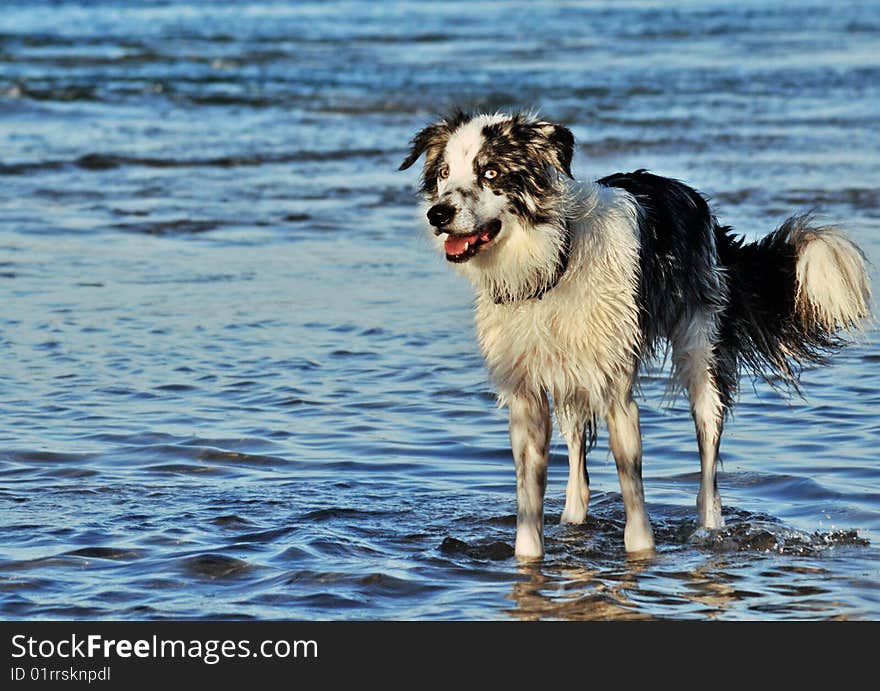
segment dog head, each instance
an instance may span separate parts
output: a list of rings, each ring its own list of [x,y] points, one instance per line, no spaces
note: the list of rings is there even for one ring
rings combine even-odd
[[[427,220],[448,261],[457,264],[472,277],[489,283],[489,289],[513,297],[530,287],[537,287],[554,272],[564,224],[565,176],[569,177],[575,139],[568,128],[523,114],[471,115],[458,111],[422,129],[412,140],[410,152],[399,168],[407,169],[425,154],[421,188],[425,203]]]

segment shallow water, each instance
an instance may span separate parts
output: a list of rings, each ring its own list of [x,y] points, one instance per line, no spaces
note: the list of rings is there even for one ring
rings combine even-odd
[[[828,367],[804,372],[805,400],[744,382],[736,414],[725,430],[720,484],[729,528],[717,535],[694,530],[699,465],[686,401],[664,401],[665,379],[654,367],[641,378],[646,488],[659,546],[652,561],[626,559],[616,473],[602,433],[589,460],[594,499],[587,525],[559,527],[567,468],[564,443],[554,439],[547,502],[547,559],[526,567],[513,559],[514,483],[504,412],[497,408],[473,335],[469,289],[428,249],[414,203],[415,172],[395,172],[411,134],[453,102],[488,109],[530,106],[571,125],[580,143],[573,168],[582,179],[640,167],[687,180],[711,196],[719,216],[753,239],[792,212],[815,208],[822,219],[843,223],[877,266],[880,255],[880,136],[880,2],[682,3],[531,3],[5,2],[0,16],[0,451],[0,614],[3,618],[594,619],[600,618],[873,619],[880,617],[880,337],[872,328]]]

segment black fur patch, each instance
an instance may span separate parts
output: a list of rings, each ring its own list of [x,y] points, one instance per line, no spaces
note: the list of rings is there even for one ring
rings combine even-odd
[[[742,369],[773,384],[778,377],[796,387],[803,362],[822,363],[844,343],[841,339],[817,325],[804,325],[795,310],[797,249],[789,240],[791,225],[805,221],[796,216],[759,241],[747,244],[728,227],[719,225],[700,193],[678,181],[660,177],[641,170],[626,174],[617,174],[598,180],[599,184],[622,188],[634,196],[641,207],[640,230],[641,237],[639,302],[644,351],[651,355],[662,337],[668,337],[679,319],[700,309],[720,313],[719,338],[714,349],[713,379],[726,411],[733,404]]]
[[[571,177],[570,165],[573,154],[574,137],[566,127],[547,122],[529,120],[527,116],[518,114],[502,121],[485,126],[482,131],[485,141],[474,163],[474,172],[481,184],[488,184],[496,191],[506,195],[515,214],[534,225],[557,221],[553,214],[556,205],[548,202],[549,198],[558,194],[556,175],[561,174]],[[485,169],[492,167],[500,174],[490,182],[483,177]]]
[[[626,189],[641,206],[640,231],[641,238],[639,295],[640,319],[644,348],[652,353],[660,337],[668,336],[683,315],[707,305],[717,310],[724,305],[724,294],[710,288],[716,283],[716,257],[713,240],[715,221],[705,200],[699,193],[679,181],[654,175],[642,170],[626,174],[619,173],[598,180],[599,184]]]

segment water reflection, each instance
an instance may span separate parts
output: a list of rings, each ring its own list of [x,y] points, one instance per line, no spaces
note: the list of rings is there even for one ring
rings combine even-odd
[[[859,614],[842,612],[842,604],[832,598],[834,574],[820,562],[846,556],[848,550],[863,548],[864,543],[845,534],[805,535],[784,527],[746,520],[710,535],[670,522],[658,526],[658,553],[652,557],[629,558],[613,543],[614,529],[600,530],[579,544],[571,532],[586,534],[588,530],[572,531],[548,543],[548,558],[543,562],[521,562],[517,568],[518,579],[512,586],[508,597],[516,604],[505,612],[519,620],[617,620],[678,618],[717,619],[760,619],[771,613],[789,618],[857,619]],[[795,541],[799,550],[766,550],[766,539],[753,543],[754,534],[770,535],[777,544]],[[701,548],[695,552],[693,534],[700,534]],[[752,586],[759,578],[765,585],[760,590]],[[603,523],[591,518],[594,525]]]
[[[617,573],[617,578],[609,578],[610,573],[572,564],[520,564],[518,571],[522,580],[514,583],[510,596],[517,606],[506,611],[517,619],[531,621],[547,619],[584,620],[610,620],[652,619],[630,596],[630,591],[638,589],[640,576],[650,560],[625,560],[625,568]]]

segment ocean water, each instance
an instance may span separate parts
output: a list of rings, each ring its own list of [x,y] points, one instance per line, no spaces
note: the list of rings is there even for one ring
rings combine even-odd
[[[828,366],[803,372],[804,399],[744,381],[735,415],[724,431],[720,485],[728,528],[713,535],[694,530],[699,464],[686,400],[667,398],[660,362],[646,368],[640,384],[647,501],[659,544],[653,560],[628,560],[622,545],[623,511],[604,431],[588,460],[594,496],[585,526],[559,526],[567,467],[564,443],[554,437],[547,497],[547,556],[541,564],[521,565],[512,555],[516,503],[505,411],[498,409],[474,339],[469,288],[429,249],[415,203],[416,171],[396,172],[412,133],[453,104],[484,109],[532,108],[571,127],[578,140],[573,170],[585,180],[640,167],[685,180],[707,193],[718,216],[753,240],[791,213],[814,209],[821,220],[843,224],[876,267],[880,258],[880,2],[754,2],[312,2],[144,0],[124,2],[3,1],[0,24],[0,617],[7,619],[639,619],[877,619],[880,615],[880,340],[873,326]]]

